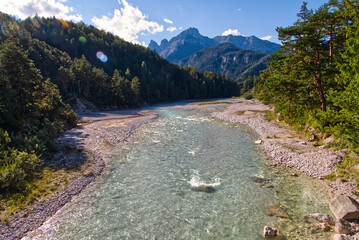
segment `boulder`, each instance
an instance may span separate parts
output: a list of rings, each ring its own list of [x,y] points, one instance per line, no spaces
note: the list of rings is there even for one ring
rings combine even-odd
[[[338,219],[335,224],[335,232],[336,232],[340,234],[350,234],[352,233],[354,229],[352,227],[350,223],[342,219]]]
[[[319,222],[324,223],[326,223],[330,225],[335,225],[335,223],[333,219],[330,215],[326,214],[316,213],[312,214],[309,214],[308,217],[316,220]]]
[[[351,240],[350,236],[348,236],[344,234],[335,234],[333,238],[333,240]]]
[[[353,236],[353,240],[359,240],[359,233],[358,233]]]
[[[282,218],[290,218],[286,211],[277,204],[274,204],[270,205],[266,205],[265,207],[266,213],[270,216],[274,216]]]
[[[268,227],[270,226],[265,226],[264,229],[264,237],[274,237],[278,235],[278,230],[274,228]]]
[[[320,223],[316,225],[315,228],[315,229],[322,230],[325,232],[326,232],[331,230],[331,228],[328,223]]]
[[[352,198],[348,196],[342,195],[338,195],[331,201],[329,205],[331,210],[337,219],[352,220],[359,220],[359,204]]]
[[[205,185],[202,185],[198,186],[192,186],[192,190],[194,191],[203,192],[210,193],[215,192],[215,188],[211,186]]]

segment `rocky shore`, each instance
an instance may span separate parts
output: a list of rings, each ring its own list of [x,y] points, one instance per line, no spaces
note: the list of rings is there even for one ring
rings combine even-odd
[[[324,146],[315,147],[313,142],[296,137],[295,132],[290,130],[286,127],[278,125],[265,119],[264,111],[271,110],[269,106],[263,104],[255,100],[236,99],[223,111],[212,112],[212,117],[216,119],[230,123],[241,124],[255,131],[259,135],[258,145],[267,152],[268,156],[280,164],[290,168],[295,168],[308,175],[314,178],[323,179],[323,177],[336,171],[336,165],[341,162],[344,155],[342,151],[334,151]],[[351,192],[357,189],[350,183],[344,183],[337,180],[333,182],[325,180],[332,188],[335,195],[344,194],[356,199],[358,198]]]
[[[133,110],[129,111],[118,111],[89,113],[80,115],[80,123],[78,127],[66,132],[63,136],[58,139],[59,144],[80,148],[89,153],[86,160],[90,161],[84,175],[71,182],[59,193],[43,202],[38,203],[25,213],[20,213],[11,217],[7,223],[0,223],[0,240],[21,239],[26,233],[34,230],[41,226],[46,220],[52,216],[75,196],[78,194],[99,176],[103,171],[106,165],[106,160],[111,157],[111,149],[129,138],[138,128],[144,124],[154,121],[158,116],[155,112],[143,110]],[[65,157],[59,160],[57,164],[70,165],[77,161],[76,159],[71,160]]]

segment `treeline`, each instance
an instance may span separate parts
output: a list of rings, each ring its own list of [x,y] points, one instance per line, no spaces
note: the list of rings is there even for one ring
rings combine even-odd
[[[118,37],[82,23],[67,22],[53,18],[47,18],[33,17],[18,23],[19,35],[28,36],[21,38],[21,43],[29,52],[29,56],[45,77],[50,79],[57,84],[65,101],[71,103],[71,99],[78,97],[89,101],[100,107],[109,106],[123,107],[186,99],[222,97],[229,97],[238,94],[239,90],[237,84],[225,76],[216,74],[207,74],[188,68],[182,68],[168,62],[153,51],[139,45],[135,45],[127,42]]]
[[[34,65],[33,61],[28,58],[26,53],[22,48],[18,39],[11,37],[0,45],[0,192],[10,190],[15,191],[21,189],[27,180],[31,180],[34,174],[42,166],[42,161],[39,156],[46,150],[52,150],[56,149],[53,139],[66,128],[75,126],[77,117],[69,105],[63,103],[57,86],[48,79],[44,79],[39,71]]]
[[[359,2],[355,0],[332,0],[325,4],[315,11],[308,9],[306,2],[302,6],[297,20],[292,26],[276,28],[282,43],[282,50],[274,54],[268,69],[262,72],[261,76],[262,80],[256,90],[257,96],[265,102],[274,104],[281,117],[289,123],[302,127],[310,125],[325,135],[334,135],[338,141],[336,143],[341,147],[347,148],[359,154]]]
[[[229,97],[239,94],[239,85],[232,80],[222,75],[201,72],[189,67],[183,68],[169,63],[154,52],[144,47],[126,42],[118,37],[82,23],[74,23],[56,19],[35,17],[20,21],[0,12],[1,29],[0,34],[0,201],[2,197],[1,192],[24,190],[24,184],[32,179],[44,163],[40,156],[44,153],[57,148],[53,140],[67,128],[76,125],[76,116],[70,105],[76,103],[77,99],[85,100],[100,108],[123,108],[163,102],[187,99]]]

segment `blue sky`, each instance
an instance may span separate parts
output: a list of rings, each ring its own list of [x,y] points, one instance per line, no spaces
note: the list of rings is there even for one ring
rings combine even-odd
[[[212,37],[224,34],[228,34],[249,36],[254,35],[258,37],[279,43],[275,29],[279,26],[288,26],[297,20],[296,16],[303,1],[299,0],[146,0],[73,0],[0,0],[0,10],[23,19],[30,15],[53,16],[67,20],[82,21],[118,35],[128,41],[144,45],[148,44],[151,39],[159,42],[164,38],[170,39],[189,27],[197,27],[202,35]],[[315,9],[328,1],[326,0],[307,0],[309,8]]]

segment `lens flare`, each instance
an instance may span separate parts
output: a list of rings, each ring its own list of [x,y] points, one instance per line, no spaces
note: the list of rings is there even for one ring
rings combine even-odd
[[[96,53],[96,57],[101,61],[105,63],[108,61],[108,58],[103,52],[99,51]]]
[[[87,40],[85,37],[81,36],[80,38],[79,36],[79,42],[82,42],[80,43],[84,44],[88,41]]]
[[[59,19],[59,20],[66,28],[70,28],[69,24],[65,21],[63,19]]]

